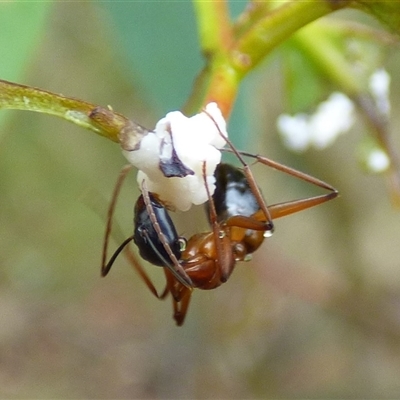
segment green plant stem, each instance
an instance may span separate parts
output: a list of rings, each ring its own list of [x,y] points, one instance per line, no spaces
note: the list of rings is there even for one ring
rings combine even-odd
[[[124,127],[132,124],[132,122],[120,114],[114,112],[109,108],[105,108],[77,99],[63,96],[39,89],[9,82],[0,79],[0,109],[14,109],[25,110],[44,113],[56,116],[64,119],[84,128],[91,130],[115,142],[119,142],[119,134]]]
[[[206,57],[210,54],[220,51],[225,52],[229,47],[233,37],[231,23],[229,16],[228,6],[226,1],[215,1],[193,0],[193,4],[195,8],[197,18],[200,44],[202,51]]]
[[[400,2],[395,0],[381,0],[377,1],[367,0],[356,0],[354,3],[354,7],[371,14],[378,19],[390,29],[400,35]]]
[[[289,1],[276,8],[267,7],[261,2],[254,2],[252,7],[259,7],[256,11],[252,9],[245,11],[238,19],[237,29],[231,30],[227,21],[227,10],[225,2],[206,2],[199,0],[193,0],[197,11],[201,45],[206,55],[206,65],[197,79],[190,97],[184,109],[188,113],[193,113],[209,102],[216,101],[227,119],[236,97],[240,83],[247,73],[254,69],[259,62],[269,54],[279,45],[302,27],[313,21],[338,9],[346,7],[350,2],[345,0],[339,1]]]
[[[231,54],[233,65],[244,75],[254,68],[261,60],[280,44],[300,29],[311,22],[338,9],[346,6],[348,2],[343,1],[334,5],[333,1],[291,1],[286,3],[279,7],[269,11],[262,17],[256,15],[257,19],[253,22],[249,21],[249,28],[241,33],[240,37],[237,38],[234,49]],[[238,58],[238,54],[243,56]]]

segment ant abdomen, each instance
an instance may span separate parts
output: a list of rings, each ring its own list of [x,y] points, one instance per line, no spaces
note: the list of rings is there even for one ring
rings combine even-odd
[[[239,169],[227,163],[218,164],[214,174],[216,181],[215,183],[216,187],[212,198],[214,202],[218,222],[223,222],[229,219],[230,217],[238,215],[249,217],[257,212],[261,208],[254,194],[244,173]]]

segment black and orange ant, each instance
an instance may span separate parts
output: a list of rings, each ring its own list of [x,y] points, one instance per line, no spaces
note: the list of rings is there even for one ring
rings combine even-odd
[[[168,212],[155,193],[148,192],[145,181],[142,182],[142,193],[137,200],[134,211],[134,233],[121,244],[107,263],[108,243],[115,204],[123,181],[131,166],[125,167],[121,172],[110,204],[104,244],[101,274],[106,276],[120,252],[133,240],[137,246],[141,257],[152,264],[163,267],[166,278],[166,287],[162,294],[158,293],[135,256],[128,250],[126,254],[152,293],[159,298],[164,298],[171,292],[174,312],[173,317],[180,327],[185,320],[193,289],[197,288],[207,290],[216,288],[228,280],[237,262],[248,260],[253,252],[259,248],[266,237],[271,236],[273,229],[273,220],[321,204],[338,196],[337,190],[325,182],[262,156],[237,151],[228,139],[226,139],[230,151],[234,153],[242,164],[242,170],[224,162],[218,165],[215,172],[216,184],[215,192],[211,195],[205,181],[208,197],[207,208],[211,227],[211,231],[194,235],[187,240],[179,236]],[[244,160],[243,156],[254,158],[258,162],[329,191],[327,194],[267,206],[256,183],[249,166]],[[205,176],[205,164],[203,164],[203,176]]]

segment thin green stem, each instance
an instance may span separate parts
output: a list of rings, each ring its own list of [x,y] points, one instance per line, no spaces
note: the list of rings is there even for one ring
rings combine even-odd
[[[237,82],[236,73],[230,66],[228,62],[228,53],[231,47],[233,40],[233,33],[228,11],[228,6],[226,1],[214,1],[192,0],[196,11],[198,25],[200,44],[204,55],[206,59],[206,67],[200,74],[196,80],[192,94],[189,98],[183,110],[186,114],[192,114],[198,111],[202,106],[212,101],[216,101],[226,118],[228,116],[232,105],[232,98],[234,98],[237,90]]]
[[[133,124],[131,121],[122,115],[114,112],[109,108],[104,108],[75,98],[71,98],[56,94],[36,88],[0,80],[0,109],[17,109],[44,113],[56,116],[64,119],[84,128],[91,130],[113,141],[118,142],[120,133],[124,128]]]
[[[197,79],[191,95],[185,107],[185,111],[190,112],[196,111],[211,101],[217,101],[225,117],[228,117],[236,97],[240,82],[244,77],[251,70],[274,49],[301,28],[313,21],[338,9],[346,6],[351,2],[346,0],[336,1],[329,0],[321,1],[290,1],[276,8],[267,6],[261,2],[252,2],[252,8],[244,11],[233,30],[226,29],[227,24],[226,3],[221,3],[224,10],[223,14],[216,4],[220,2],[209,2],[198,0],[194,0],[198,16],[202,46],[207,56],[206,66]],[[218,14],[223,16],[220,29],[217,19]],[[210,26],[206,28],[208,18],[210,18]]]
[[[194,5],[197,17],[200,44],[203,52],[206,56],[220,52],[226,51],[230,45],[232,38],[232,31],[227,2],[226,0],[215,1],[193,0]]]

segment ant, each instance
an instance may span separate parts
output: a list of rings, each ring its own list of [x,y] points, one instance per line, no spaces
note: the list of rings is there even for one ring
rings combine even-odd
[[[186,316],[193,289],[197,288],[207,290],[216,288],[228,280],[237,262],[249,260],[253,252],[259,248],[266,237],[271,236],[273,231],[273,220],[321,204],[338,196],[338,191],[330,185],[318,179],[262,156],[238,151],[228,139],[224,137],[230,149],[223,149],[234,153],[242,165],[241,169],[225,163],[218,164],[215,173],[216,187],[212,196],[205,181],[208,198],[206,206],[212,231],[193,235],[188,240],[179,236],[168,212],[156,194],[148,191],[145,180],[141,185],[142,193],[135,204],[134,215],[134,233],[120,245],[108,262],[106,262],[108,242],[111,231],[112,218],[117,198],[124,179],[132,166],[125,166],[119,176],[108,211],[108,219],[104,242],[101,275],[106,276],[117,257],[130,241],[134,241],[142,258],[154,265],[163,267],[166,278],[166,286],[163,292],[159,294],[134,255],[127,249],[126,254],[152,293],[158,298],[163,299],[171,292],[173,304],[173,316],[178,326],[182,325]],[[290,201],[267,206],[257,185],[250,168],[242,156],[254,158],[258,162],[329,191],[329,193],[308,198]],[[205,164],[203,162],[203,176],[205,180]]]

